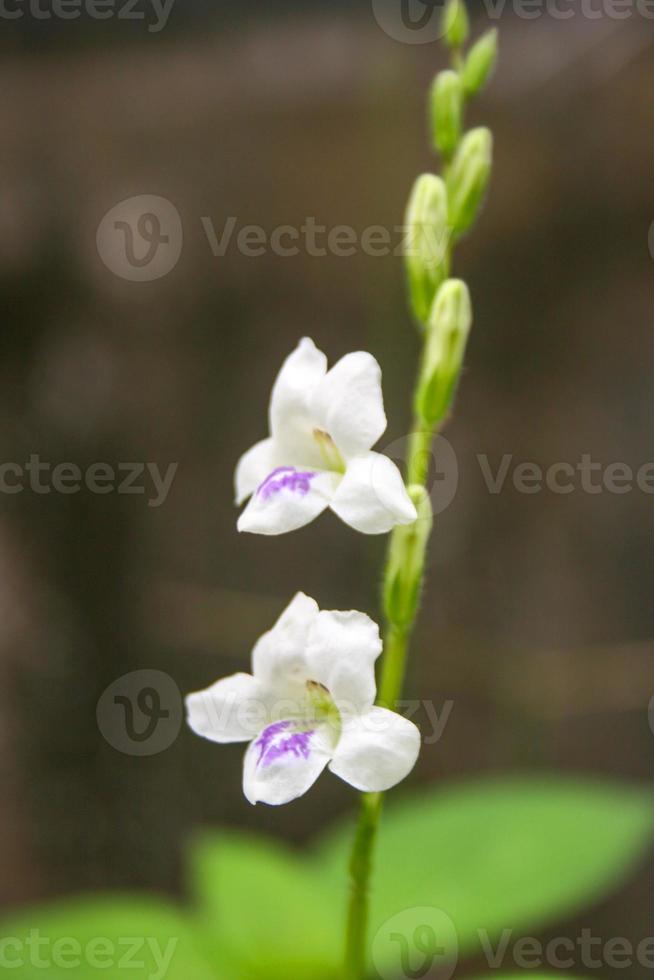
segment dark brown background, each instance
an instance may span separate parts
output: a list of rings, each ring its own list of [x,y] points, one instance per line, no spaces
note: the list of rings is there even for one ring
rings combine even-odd
[[[331,776],[287,810],[250,808],[240,794],[240,749],[218,749],[184,732],[170,750],[146,760],[118,754],[98,732],[95,710],[99,695],[114,678],[140,668],[162,669],[186,692],[245,665],[250,646],[299,587],[325,607],[375,610],[384,542],[350,534],[331,515],[283,540],[237,536],[231,497],[232,470],[239,454],[264,434],[268,391],[281,360],[306,332],[334,359],[355,348],[370,348],[383,364],[389,426],[382,449],[404,435],[418,340],[405,312],[401,264],[395,257],[212,257],[199,217],[210,216],[219,230],[228,216],[269,229],[313,216],[324,225],[398,225],[413,176],[433,165],[424,135],[424,91],[443,58],[438,45],[403,45],[386,37],[362,2],[351,9],[289,4],[265,15],[255,4],[244,17],[176,8],[165,31],[151,36],[141,25],[6,25],[0,73],[0,291],[4,308],[0,338],[0,436],[3,460],[24,462],[32,452],[51,462],[178,461],[180,468],[166,505],[152,510],[142,496],[23,494],[0,498],[0,773],[0,898],[7,906],[92,887],[141,886],[180,889],[183,842],[202,824],[231,823],[303,840],[353,803],[353,792]],[[411,783],[415,788],[459,775],[530,768],[651,781],[654,741],[646,710],[654,690],[653,499],[637,490],[624,495],[488,493],[476,459],[577,463],[584,452],[603,464],[652,462],[653,266],[647,235],[654,216],[654,23],[640,18],[591,21],[578,14],[571,20],[502,18],[502,69],[471,117],[495,130],[496,164],[490,200],[479,227],[457,254],[457,270],[470,284],[477,313],[460,398],[447,434],[460,460],[460,489],[439,520],[406,695],[455,703],[443,740],[423,753]],[[101,264],[95,245],[96,226],[109,207],[136,194],[160,194],[177,205],[186,237],[179,265],[165,279],[143,284],[121,281]],[[652,868],[614,898],[565,927],[639,939],[650,931]]]

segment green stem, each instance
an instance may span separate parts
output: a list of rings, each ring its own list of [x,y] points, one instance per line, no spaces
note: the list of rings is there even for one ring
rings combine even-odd
[[[363,793],[361,799],[361,805],[350,863],[351,890],[346,939],[345,980],[365,980],[367,969],[367,941],[369,893],[372,870],[372,859],[382,810],[383,793],[367,794]],[[384,649],[378,702],[393,710],[402,692],[409,646],[415,623],[417,604],[413,612],[402,624],[387,621],[384,638]],[[437,430],[416,416],[410,440],[407,464],[407,482],[409,486],[427,487],[431,446]],[[419,595],[424,581],[424,558],[430,537],[430,533],[415,539],[404,537],[402,561],[405,568],[420,567]],[[391,535],[385,569],[382,594],[386,594],[392,569],[390,559],[394,546],[400,545],[401,528],[396,528]],[[450,274],[454,242],[449,240],[444,261],[446,275]],[[456,50],[451,58],[454,70],[460,70],[463,63],[462,51]],[[422,372],[422,364],[416,382],[416,391]],[[422,548],[421,554],[411,553],[414,548]],[[443,177],[447,175],[448,166],[445,161]]]
[[[382,809],[383,793],[362,794],[361,805],[350,862],[351,891],[347,930],[345,980],[363,980],[366,975],[366,957],[369,889],[372,870],[372,858]],[[384,638],[384,650],[378,700],[384,706],[394,709],[401,694],[404,680],[409,643],[415,621],[415,613],[408,621],[401,624],[387,623]],[[409,483],[425,486],[428,474],[429,452],[434,433],[417,420],[410,442],[408,465]],[[387,561],[384,578],[384,590],[388,583],[391,564]],[[395,537],[400,532],[396,530],[391,537],[389,555]],[[419,545],[426,551],[428,537]],[[406,560],[412,557],[407,551]]]
[[[414,429],[411,435],[408,465],[408,475],[407,480],[409,485],[418,485],[425,486],[427,481],[430,457],[430,452],[434,431],[417,420]]]
[[[371,874],[372,857],[382,806],[383,794],[363,794],[350,863],[351,889],[346,940],[346,959],[345,980],[362,980],[366,974],[366,940],[368,925],[368,911],[369,885]]]
[[[408,642],[412,624],[408,627],[398,627],[388,623],[385,635],[385,654],[382,669],[378,700],[380,704],[394,710],[402,691],[404,679],[408,649]]]

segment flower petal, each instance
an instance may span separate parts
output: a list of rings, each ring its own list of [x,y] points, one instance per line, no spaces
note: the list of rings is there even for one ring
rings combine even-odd
[[[397,784],[409,774],[416,762],[420,747],[420,732],[414,724],[400,715],[382,707],[374,707],[357,718],[347,721],[329,767],[331,771],[357,789],[364,792],[382,792]]]
[[[276,535],[295,530],[308,524],[328,507],[338,486],[340,477],[336,474],[307,470],[301,470],[291,466],[284,466],[272,471],[253,495],[237,523],[238,531],[271,535]]]
[[[247,749],[244,761],[243,788],[246,797],[250,803],[263,802],[272,805],[284,804],[304,794],[316,780],[327,764],[331,755],[331,747],[328,739],[321,729],[300,731],[292,721],[286,720],[269,725]]]
[[[220,743],[228,743],[251,740],[268,720],[266,692],[262,684],[251,675],[243,673],[238,673],[220,680],[205,690],[188,695],[186,699],[187,721],[190,728],[197,734],[212,741]]]
[[[388,457],[378,453],[370,452],[352,459],[331,503],[332,510],[346,523],[358,531],[368,534],[387,533],[396,524],[409,524],[416,520],[417,512],[408,494],[398,468]]]
[[[312,390],[325,375],[327,367],[327,357],[317,349],[311,338],[303,338],[285,361],[278,375],[272,391],[269,415],[270,431],[275,440],[284,463],[290,465],[319,467],[321,458],[318,445],[313,436],[315,424],[309,409],[309,401]]]
[[[317,384],[310,397],[310,412],[323,430],[329,434],[342,454],[347,458],[367,452],[379,439],[385,430],[387,422],[384,410],[381,383],[381,370],[377,361],[371,354],[364,352],[354,352],[343,357]]]
[[[267,475],[273,471],[279,462],[274,441],[271,437],[257,443],[239,459],[235,473],[235,501],[238,506],[257,489],[265,479]]]
[[[306,654],[307,669],[311,679],[317,681],[326,687],[342,713],[359,712],[372,706],[376,695],[374,664],[382,649],[379,627],[365,614],[358,612],[320,611],[309,630]]]
[[[277,695],[287,693],[291,697],[295,696],[295,683],[302,685],[306,694],[305,685],[308,678],[306,663],[306,651],[309,632],[318,615],[318,605],[314,600],[300,591],[291,601],[272,628],[260,637],[252,651],[252,665],[253,675],[265,686],[275,691]]]

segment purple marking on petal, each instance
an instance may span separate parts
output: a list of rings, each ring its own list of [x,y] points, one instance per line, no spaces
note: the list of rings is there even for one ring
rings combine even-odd
[[[317,472],[307,471],[299,471],[294,466],[279,467],[272,471],[259,487],[257,491],[258,495],[267,500],[273,495],[278,493],[285,488],[304,497],[309,491],[311,486],[311,480],[317,476]]]
[[[255,746],[260,749],[257,766],[262,765],[264,769],[269,767],[273,762],[290,755],[294,758],[308,759],[310,755],[310,741],[314,730],[295,732],[285,737],[278,737],[291,726],[291,722],[283,721],[268,726],[257,740]]]
[[[260,752],[257,764],[260,764],[264,756],[274,741],[275,737],[281,732],[287,729],[292,724],[288,721],[282,721],[272,724],[265,728],[256,742],[256,747],[260,748]]]

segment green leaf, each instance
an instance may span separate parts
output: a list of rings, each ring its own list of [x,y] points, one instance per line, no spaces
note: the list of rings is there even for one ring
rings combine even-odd
[[[310,860],[273,841],[230,832],[204,835],[193,846],[191,856],[191,883],[200,919],[209,934],[217,934],[232,959],[239,964],[239,975],[274,980],[321,980],[334,977],[340,962],[343,942],[344,908],[340,887],[321,880],[321,872]],[[345,880],[346,868],[343,864],[339,885]]]
[[[460,953],[480,952],[479,930],[495,941],[505,927],[515,930],[541,928],[596,900],[617,886],[643,854],[654,832],[654,797],[649,791],[582,780],[537,777],[481,781],[419,796],[388,808],[382,819],[372,886],[370,935],[377,970],[398,966],[398,950],[388,942],[374,943],[375,933],[399,915],[406,917],[407,910],[439,909],[446,924],[452,922]],[[344,869],[351,841],[351,827],[344,827],[328,837],[320,849],[324,872],[341,882],[342,903],[345,899]],[[406,927],[403,922],[392,931],[392,939]],[[414,915],[406,929],[421,926]]]
[[[88,980],[123,980],[127,976],[133,980],[236,980],[234,974],[212,968],[202,952],[200,939],[186,916],[172,905],[162,901],[132,896],[120,897],[100,897],[88,896],[58,903],[49,907],[24,911],[15,919],[0,924],[0,938],[3,968],[16,980]]]

